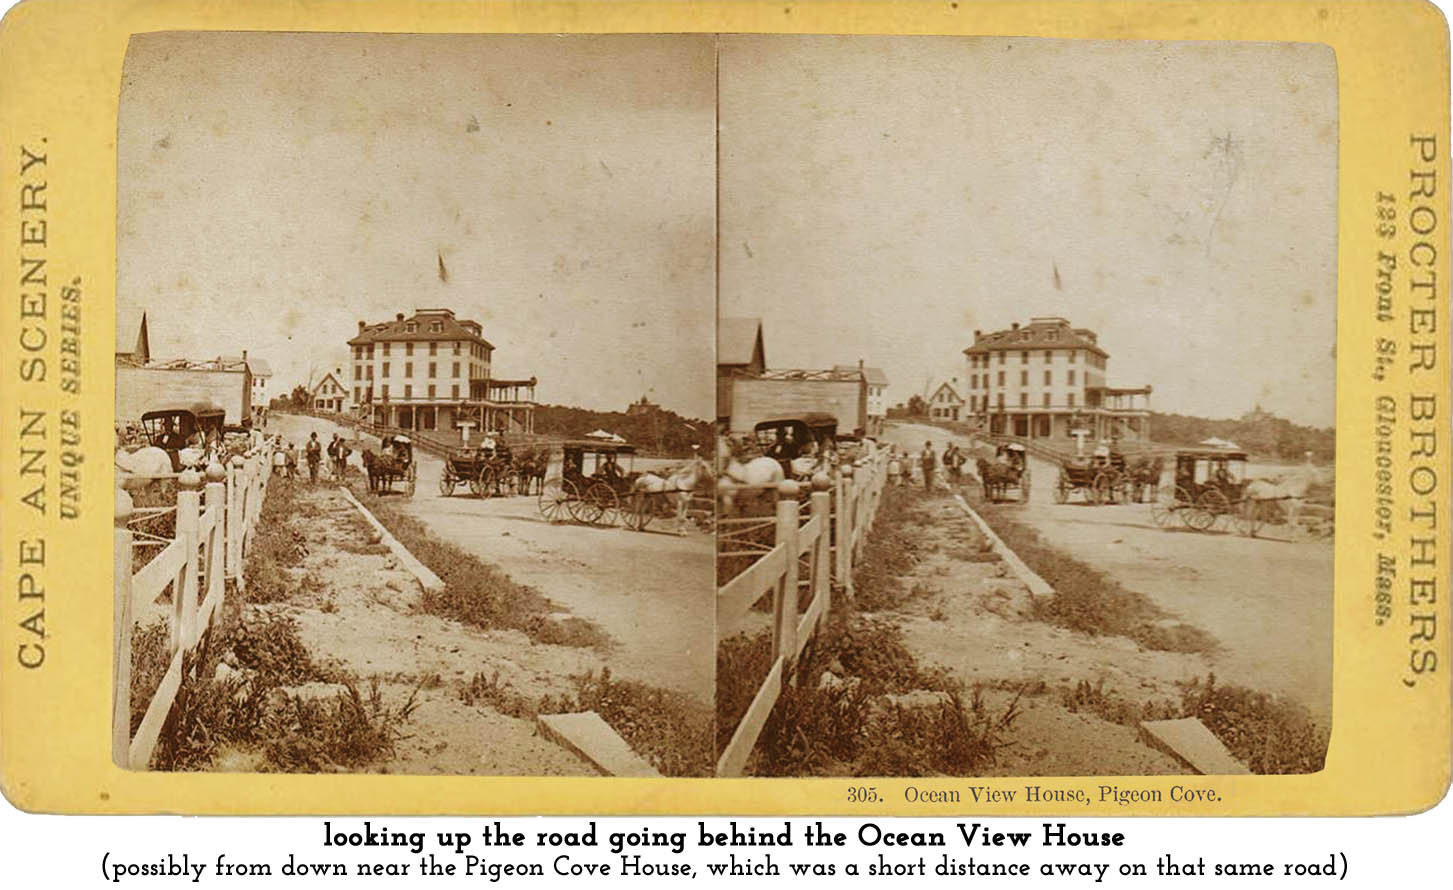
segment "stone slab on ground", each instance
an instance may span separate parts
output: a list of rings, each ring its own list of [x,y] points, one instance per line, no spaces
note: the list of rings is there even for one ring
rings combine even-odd
[[[1229,751],[1198,718],[1188,717],[1174,720],[1144,721],[1140,724],[1143,735],[1149,744],[1175,756],[1202,775],[1249,775],[1249,770],[1231,755]]]
[[[595,711],[541,715],[537,719],[544,734],[588,760],[606,775],[628,777],[660,777],[660,773],[648,762],[637,754]]]

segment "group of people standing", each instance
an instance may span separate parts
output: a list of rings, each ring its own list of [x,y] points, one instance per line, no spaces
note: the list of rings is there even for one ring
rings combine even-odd
[[[962,468],[968,459],[967,452],[952,442],[946,447],[941,456],[935,453],[932,441],[926,441],[922,450],[912,457],[895,446],[891,446],[888,467],[889,484],[902,485],[921,479],[926,490],[932,490],[935,486],[936,473],[941,465],[949,484],[956,485],[962,480]]]
[[[341,480],[346,473],[347,461],[352,452],[347,442],[335,432],[325,448],[316,432],[312,432],[302,449],[311,482],[317,483],[323,459],[326,454],[333,477]],[[275,437],[273,463],[273,472],[293,480],[298,474],[298,448],[295,442],[284,442],[280,435]]]

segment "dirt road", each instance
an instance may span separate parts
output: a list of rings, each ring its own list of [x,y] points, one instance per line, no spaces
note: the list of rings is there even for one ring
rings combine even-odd
[[[607,660],[616,675],[682,691],[708,705],[713,701],[715,660],[714,611],[714,556],[711,536],[694,529],[682,538],[674,534],[674,523],[658,520],[645,532],[564,523],[551,525],[540,517],[534,497],[477,499],[460,486],[452,497],[442,497],[437,486],[444,462],[428,454],[416,451],[419,473],[414,499],[399,498],[401,506],[442,539],[504,569],[517,581],[534,586],[574,615],[597,623],[616,643]],[[300,443],[314,430],[325,440],[335,433],[352,434],[323,419],[281,414],[270,421],[268,431]],[[658,462],[637,461],[638,469]]]
[[[1058,468],[1031,456],[1032,485],[1029,505],[998,507],[1038,531],[1046,541],[1113,577],[1127,588],[1146,595],[1171,614],[1214,635],[1222,646],[1210,661],[1219,678],[1263,691],[1284,694],[1305,705],[1324,726],[1331,713],[1333,553],[1331,538],[1297,539],[1274,527],[1255,539],[1233,534],[1162,530],[1151,519],[1148,504],[1097,506],[1054,503],[1052,491]],[[916,424],[894,424],[884,438],[916,453],[928,439],[939,454],[948,441],[969,442],[940,428]]]

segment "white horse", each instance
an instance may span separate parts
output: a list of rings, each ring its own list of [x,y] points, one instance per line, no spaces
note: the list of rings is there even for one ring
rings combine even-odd
[[[633,484],[633,491],[646,494],[662,494],[675,509],[677,535],[686,535],[687,513],[692,497],[698,490],[709,491],[714,483],[710,466],[698,453],[694,453],[692,459],[684,466],[668,471],[665,475],[649,472],[642,473]]]
[[[727,465],[718,483],[717,489],[723,514],[732,514],[739,505],[738,487],[749,487],[748,495],[755,494],[765,498],[775,498],[775,487],[786,478],[781,465],[777,460],[764,456],[753,457],[745,463],[733,456]]]
[[[1289,531],[1296,532],[1298,516],[1305,503],[1306,493],[1310,486],[1324,477],[1322,471],[1309,464],[1272,477],[1252,479],[1244,489],[1243,498],[1254,502],[1275,501],[1280,503],[1286,515],[1286,521]]]

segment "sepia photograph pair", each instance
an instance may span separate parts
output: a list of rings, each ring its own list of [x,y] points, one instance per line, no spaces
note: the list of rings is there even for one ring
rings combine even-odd
[[[427,35],[215,31],[133,34],[125,57],[118,115],[115,402],[116,600],[113,760],[129,770],[531,776],[1115,776],[1317,773],[1331,730],[1338,167],[1337,69],[1332,49],[1317,44],[777,35]]]

